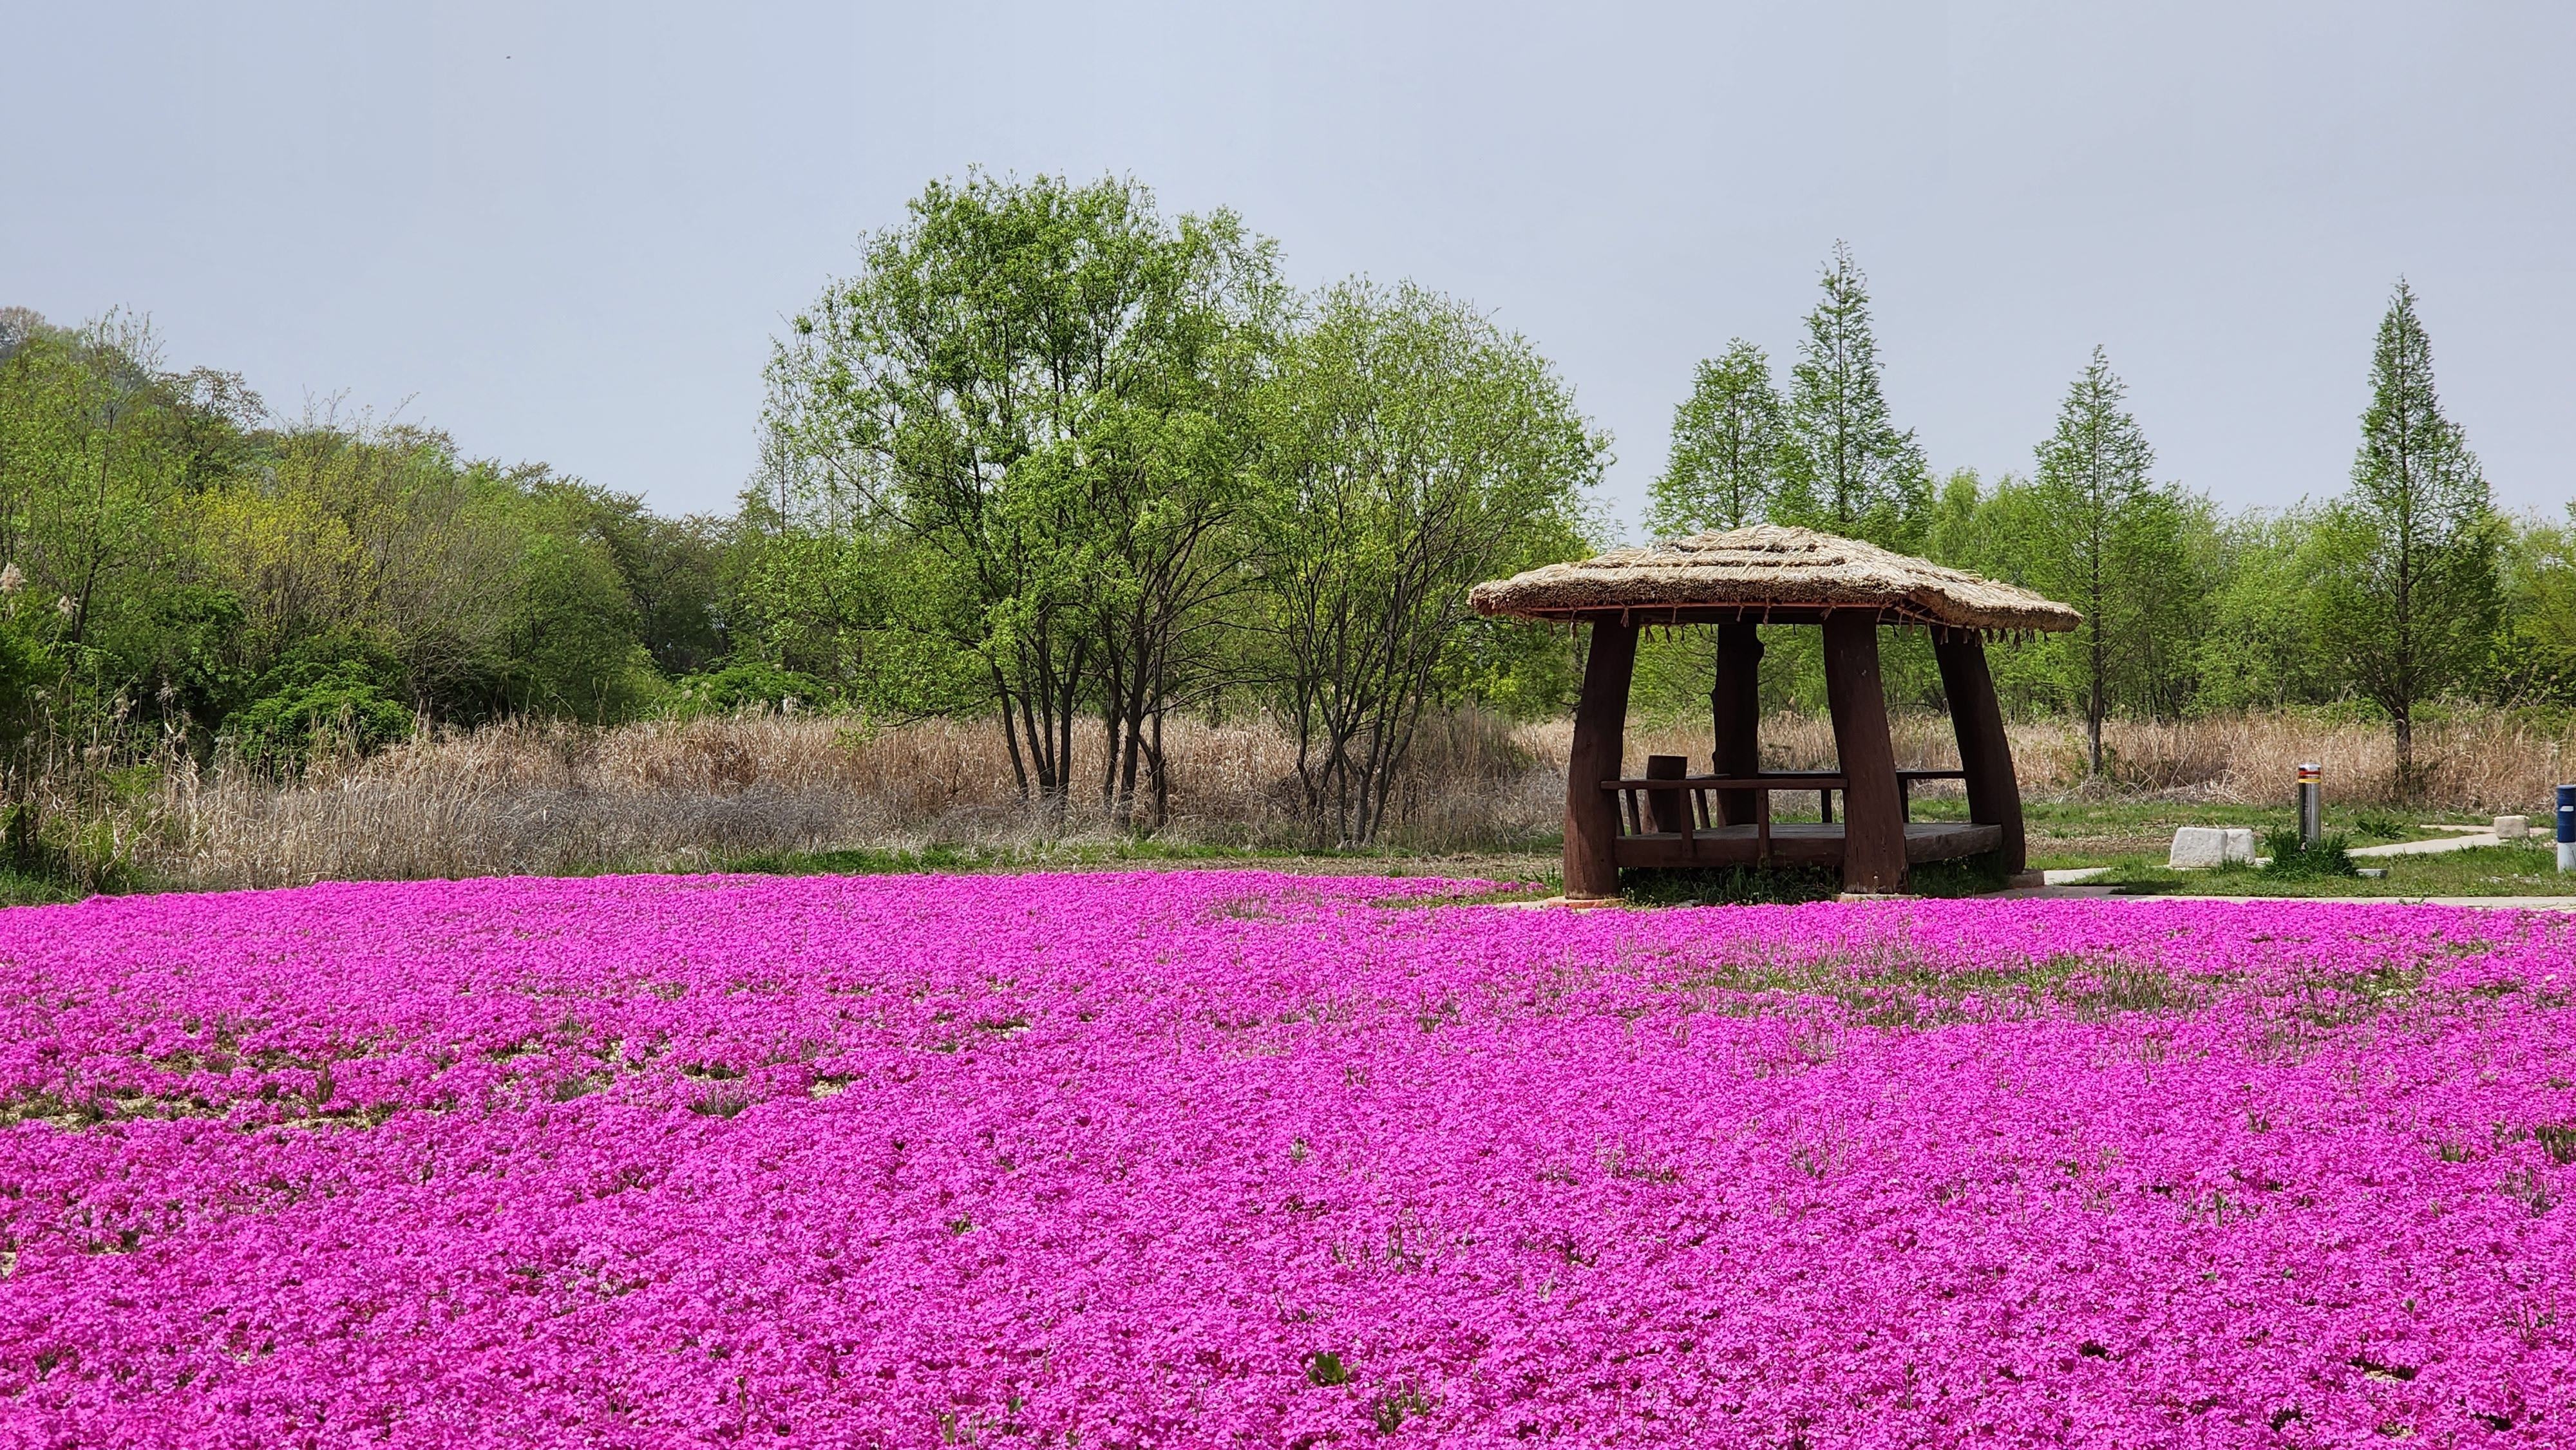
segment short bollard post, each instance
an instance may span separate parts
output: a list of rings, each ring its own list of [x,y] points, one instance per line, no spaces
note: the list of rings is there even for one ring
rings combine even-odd
[[[2315,763],[2303,763],[2298,767],[2297,802],[2300,838],[2303,847],[2314,847],[2322,838],[2321,804],[2321,768]]]
[[[2576,869],[2576,784],[2563,784],[2556,787],[2555,837],[2558,872],[2565,873]]]

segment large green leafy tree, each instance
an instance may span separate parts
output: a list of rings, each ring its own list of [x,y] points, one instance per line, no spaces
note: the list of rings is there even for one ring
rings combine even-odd
[[[1922,556],[2023,587],[2044,588],[2038,575],[2059,545],[2054,524],[2034,482],[2020,475],[2005,472],[1989,487],[1973,469],[1959,468],[1942,479],[1927,519]],[[1988,650],[1988,663],[1998,697],[2007,710],[2017,714],[2062,711],[2067,696],[2059,672],[2044,650],[2025,646]],[[1939,706],[1937,662],[1931,671],[1900,682],[1914,685],[1914,693],[1894,696],[1904,702]],[[1906,651],[1901,643],[1889,653],[1901,659]]]
[[[1932,492],[1928,466],[1913,431],[1896,429],[1885,400],[1870,313],[1866,279],[1847,246],[1838,242],[1821,278],[1823,296],[1807,317],[1787,410],[1789,448],[1784,483],[1773,509],[1778,521],[1809,526],[1912,553],[1917,546]]]
[[[861,274],[830,285],[778,350],[770,371],[781,535],[873,536],[871,548],[802,551],[833,578],[851,557],[876,556],[886,585],[879,616],[856,626],[905,638],[894,653],[917,659],[922,641],[971,658],[1004,730],[1024,794],[1053,804],[1068,798],[1077,712],[1097,707],[1116,733],[1106,794],[1130,790],[1148,726],[1184,687],[1188,633],[1228,573],[1217,561],[1242,482],[1239,433],[1223,420],[1245,389],[1237,337],[1273,291],[1268,252],[1226,214],[1166,222],[1145,190],[1127,182],[1005,181],[977,174],[961,185],[934,184],[912,203],[910,220],[869,240]]]
[[[1784,411],[1763,350],[1739,338],[1718,358],[1699,363],[1691,395],[1676,408],[1666,472],[1652,484],[1648,524],[1655,535],[1670,536],[1710,529],[1735,529],[1765,519],[1780,489],[1787,436]]]
[[[2314,637],[2349,687],[2384,710],[2392,721],[2400,791],[2419,786],[2412,727],[2419,704],[2471,686],[2490,646],[2499,610],[2498,561],[2502,533],[2481,468],[2461,429],[2443,414],[2436,389],[2430,345],[2410,287],[2401,280],[2379,326],[2372,364],[2371,393],[2349,492],[2326,509],[2319,534],[2316,585],[2310,596]]]
[[[2154,451],[2125,404],[2125,387],[2098,346],[2062,403],[2056,429],[2037,449],[2036,499],[2049,523],[2046,546],[2035,550],[2027,571],[2042,590],[2075,605],[2085,617],[2067,644],[2073,693],[2086,719],[2090,771],[2103,774],[2103,722],[2115,705],[2169,706],[2164,685],[2178,674],[2188,653],[2173,636],[2185,631],[2175,614],[2189,608],[2190,562],[2184,549],[2181,499],[2151,478]]]
[[[126,603],[150,597],[152,581],[169,579],[175,509],[187,482],[189,458],[175,427],[186,399],[158,367],[158,347],[147,324],[120,312],[79,330],[51,328],[28,316],[13,327],[7,356],[0,363],[0,557],[19,565],[29,587],[59,610],[63,644],[75,650],[91,644]]]
[[[1608,441],[1577,411],[1570,391],[1521,337],[1504,333],[1466,304],[1407,284],[1390,290],[1355,281],[1331,289],[1287,348],[1266,397],[1263,484],[1256,533],[1277,712],[1298,744],[1298,776],[1319,841],[1363,843],[1377,835],[1436,679],[1475,644],[1466,597],[1473,583],[1586,551],[1582,498],[1603,469]]]
[[[23,693],[43,708],[16,715],[21,725],[77,732],[135,717],[208,721],[234,700],[248,676],[235,601],[197,579],[192,521],[203,497],[250,483],[263,407],[238,377],[202,368],[184,374],[164,371],[149,323],[121,311],[76,329],[53,326],[26,309],[0,309],[0,560],[13,574],[8,626],[47,678]]]
[[[1163,745],[1163,723],[1171,708],[1239,682],[1242,674],[1228,645],[1238,605],[1254,577],[1243,565],[1255,494],[1250,485],[1258,448],[1257,391],[1269,374],[1287,303],[1268,244],[1249,239],[1229,215],[1206,221],[1184,218],[1160,255],[1155,286],[1166,293],[1144,339],[1136,385],[1107,401],[1094,423],[1086,487],[1094,533],[1086,556],[1100,657],[1096,698],[1105,740],[1099,793],[1114,824],[1159,824],[1166,820],[1169,784]]]

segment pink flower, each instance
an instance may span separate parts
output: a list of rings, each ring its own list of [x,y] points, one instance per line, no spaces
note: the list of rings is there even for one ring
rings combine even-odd
[[[1584,914],[1436,904],[1471,883],[1186,874],[884,879],[626,878],[318,886],[298,891],[94,900],[0,917],[0,1445],[1120,1445],[1436,1443],[2258,1445],[2563,1440],[2576,1421],[2576,1347],[2564,1322],[2576,1117],[2563,918],[2421,907],[2143,902],[1955,902]]]

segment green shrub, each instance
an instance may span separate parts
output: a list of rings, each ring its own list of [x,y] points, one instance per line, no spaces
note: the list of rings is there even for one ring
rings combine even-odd
[[[415,725],[414,710],[397,696],[398,667],[381,651],[363,641],[326,637],[300,645],[294,657],[265,673],[253,688],[254,700],[226,718],[224,731],[244,758],[287,768],[303,765],[319,746],[337,745],[364,754],[410,737]]]
[[[2304,845],[2296,828],[2277,828],[2266,832],[2263,852],[2271,858],[2264,871],[2275,876],[2299,878],[2355,877],[2359,870],[2348,855],[2350,837],[2342,832],[2323,836],[2313,845]]]
[[[668,712],[680,719],[729,714],[748,708],[783,709],[789,699],[806,708],[830,703],[830,687],[812,677],[761,660],[735,662],[715,671],[690,674],[679,681],[671,694]]]
[[[40,641],[13,616],[0,617],[0,745],[14,746],[38,729],[47,685],[59,685],[65,672],[57,653]]]
[[[638,640],[635,606],[611,559],[594,540],[546,536],[532,539],[522,563],[523,579],[508,629],[504,697],[513,713],[573,719],[603,725],[640,717],[657,705],[663,687],[649,652]]]

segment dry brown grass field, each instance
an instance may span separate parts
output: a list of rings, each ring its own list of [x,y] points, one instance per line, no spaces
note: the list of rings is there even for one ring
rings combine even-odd
[[[123,861],[157,884],[220,889],[343,879],[701,868],[750,855],[946,846],[1014,850],[1050,843],[1117,840],[1088,790],[1052,819],[1022,807],[998,730],[984,723],[938,722],[876,731],[833,717],[763,715],[597,729],[518,723],[410,743],[366,758],[325,758],[291,781],[228,764],[200,769],[166,758],[111,801],[76,770],[46,772],[34,784],[60,817],[88,821],[94,853]],[[2011,731],[2026,795],[2036,799],[2273,802],[2301,759],[2321,762],[2340,802],[2396,804],[2386,729],[2274,715],[2112,725],[2110,779],[2086,783],[2080,727],[2067,722],[2024,722]],[[1560,827],[1568,725],[1513,726],[1464,711],[1428,723],[1399,788],[1386,846],[1421,853],[1551,852]],[[1293,744],[1267,725],[1187,723],[1173,729],[1170,843],[1285,848],[1311,844],[1299,818]],[[2426,809],[2481,811],[2542,804],[2558,775],[2564,736],[2505,713],[2471,713],[2420,730]],[[1835,757],[1824,720],[1783,714],[1765,723],[1766,756],[1776,768],[1823,768]],[[1931,767],[1956,763],[1944,716],[1902,714],[1894,721],[1900,765]],[[1702,728],[1640,723],[1630,734],[1631,770],[1649,753],[1702,754]],[[1077,779],[1097,780],[1097,740],[1084,742]]]
[[[2525,716],[2496,711],[2468,711],[2417,727],[2418,792],[2410,804],[2396,791],[2394,746],[2385,724],[2326,720],[2288,713],[2232,715],[2171,722],[2114,720],[2105,725],[2106,779],[2087,783],[2087,757],[2081,721],[2021,721],[2007,728],[2025,796],[2047,800],[2093,797],[2250,804],[2283,800],[2301,762],[2320,763],[2335,800],[2354,805],[2412,805],[2440,811],[2490,811],[2545,805],[2560,775],[2562,746],[2576,753],[2576,729],[2546,727]],[[1766,763],[1779,768],[1825,768],[1836,759],[1830,727],[1823,717],[1774,716],[1763,725]],[[1935,768],[1958,763],[1948,718],[1937,714],[1899,714],[1891,721],[1899,768]],[[1630,734],[1630,754],[1706,752],[1705,728],[1686,724]],[[1554,727],[1559,759],[1570,727]]]
[[[518,723],[396,747],[365,758],[321,759],[295,781],[225,764],[203,770],[167,762],[150,794],[118,813],[129,860],[158,881],[213,889],[340,879],[700,868],[737,856],[864,848],[1023,847],[1039,842],[1115,839],[1091,788],[1054,816],[1023,807],[997,727],[948,721],[874,731],[831,717],[761,715],[599,729]],[[1427,850],[1517,848],[1552,842],[1561,812],[1561,776],[1492,718],[1458,714],[1428,725],[1397,794],[1398,846]],[[1304,843],[1291,742],[1269,728],[1189,724],[1170,732],[1173,787],[1165,839],[1198,844],[1287,848]],[[1098,781],[1097,740],[1077,747],[1077,780]]]

